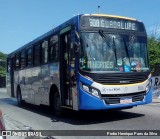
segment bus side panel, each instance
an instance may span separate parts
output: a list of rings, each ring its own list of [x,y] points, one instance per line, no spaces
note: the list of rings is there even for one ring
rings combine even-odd
[[[14,94],[15,98],[17,95],[16,91],[17,93],[17,87],[19,84],[19,71],[14,71]]]
[[[59,72],[59,63],[54,63],[50,64],[43,65],[40,67],[34,68],[32,71],[32,76],[34,76],[34,81],[32,85],[32,88],[34,88],[35,104],[38,105],[42,104],[44,105],[48,105],[50,104],[49,100],[51,86],[54,85],[58,88],[58,90],[60,89],[60,85]]]
[[[33,91],[33,99],[34,99],[33,103],[37,105],[41,105],[40,104],[42,100],[42,96],[43,94],[42,93],[44,92],[40,91],[44,89],[42,89],[43,87],[43,85],[41,73],[41,67],[39,66],[37,67],[35,67],[31,69],[32,71],[31,70],[32,78],[32,82],[31,87]]]
[[[20,70],[19,73],[19,84],[18,84],[20,88],[23,101],[25,98],[25,94],[24,96],[25,88],[25,70]],[[18,89],[17,87],[16,89]]]
[[[35,104],[38,105],[42,104],[47,105],[49,104],[48,97],[49,99],[49,90],[50,86],[49,71],[48,64],[41,66],[36,68],[34,71],[32,69],[32,76],[36,76],[34,77],[35,79],[32,85],[32,89],[33,87],[35,91],[33,92],[35,92],[34,97],[35,95]]]
[[[7,93],[11,98],[11,78],[10,80],[11,77],[9,72],[7,72],[6,75],[6,85]]]
[[[49,97],[50,89],[52,84],[56,85],[58,89],[60,88],[59,71],[59,63],[51,63],[53,64],[48,64],[36,67],[18,71],[15,72],[15,85],[14,83],[15,89],[15,91],[16,93],[17,85],[21,85],[20,86],[22,97],[22,99],[29,103],[38,105],[42,104],[47,105],[49,105]]]
[[[21,91],[22,95],[22,99],[23,99],[27,102],[33,104],[34,104],[34,90],[32,88],[33,79],[32,74],[32,70],[34,69],[29,69],[31,68],[23,70],[25,71],[24,74],[25,72],[24,76],[25,74],[25,78],[24,89]]]

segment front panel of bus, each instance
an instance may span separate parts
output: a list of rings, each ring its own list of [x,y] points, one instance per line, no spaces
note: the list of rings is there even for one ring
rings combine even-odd
[[[79,103],[79,109],[92,110],[119,108],[122,108],[135,106],[150,103],[152,98],[151,79],[149,67],[147,47],[147,38],[145,29],[143,23],[137,21],[137,20],[125,18],[116,17],[96,16],[87,16],[83,15],[80,19],[80,45],[78,57],[79,61],[78,83]]]

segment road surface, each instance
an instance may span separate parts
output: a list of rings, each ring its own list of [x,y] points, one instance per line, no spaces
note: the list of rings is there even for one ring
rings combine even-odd
[[[6,128],[8,130],[160,130],[160,102],[157,101],[148,105],[141,106],[130,109],[118,111],[98,111],[82,112],[78,112],[68,111],[64,117],[57,117],[51,113],[49,108],[45,106],[37,106],[26,104],[21,108],[17,106],[17,102],[15,98],[10,98],[6,93],[6,89],[0,89],[0,108],[3,112]],[[56,136],[55,139],[78,139],[76,138],[96,139],[101,138],[97,136],[85,137],[79,136],[75,137],[75,136],[70,137],[62,136]],[[112,136],[110,137],[101,137],[104,138],[117,138],[124,139],[129,137],[123,136],[116,137]],[[159,139],[160,137],[150,137],[146,136],[140,138],[148,139],[152,138]],[[138,138],[133,136],[132,138]],[[24,139],[30,139],[29,137]],[[18,137],[14,139],[19,139]]]

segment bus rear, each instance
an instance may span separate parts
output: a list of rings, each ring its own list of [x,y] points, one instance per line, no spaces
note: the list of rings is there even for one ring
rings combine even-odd
[[[151,76],[149,66],[148,54],[147,41],[147,37],[145,29],[143,23],[131,18],[122,17],[116,16],[103,15],[97,14],[99,15],[82,15],[80,18],[80,25],[79,29],[80,43],[78,59],[79,70],[77,79],[79,99],[79,109],[88,110],[96,110],[118,108],[125,108],[151,103],[152,99]]]

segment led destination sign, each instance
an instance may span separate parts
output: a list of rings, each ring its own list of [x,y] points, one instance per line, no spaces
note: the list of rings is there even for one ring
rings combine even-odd
[[[106,20],[102,19],[98,19],[90,18],[89,21],[89,25],[92,27],[101,27],[110,28],[121,29],[132,30],[136,30],[136,24],[131,22],[126,22],[122,20],[123,21],[116,21],[112,19]]]
[[[83,18],[82,16],[81,25],[84,27],[95,27],[99,28],[97,27],[112,29],[128,30],[135,31],[140,31],[144,32],[144,27],[142,23],[130,20],[123,19],[111,18],[98,17],[94,17],[84,16]]]

